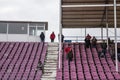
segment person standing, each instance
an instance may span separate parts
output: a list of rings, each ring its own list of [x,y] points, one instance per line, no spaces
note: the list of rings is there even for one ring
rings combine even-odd
[[[64,36],[65,35],[61,34],[61,42],[65,41],[64,40]],[[60,34],[58,34],[58,39],[60,42]]]
[[[51,42],[54,42],[55,36],[54,32],[53,31],[50,36]]]
[[[92,41],[92,47],[96,47],[97,41],[98,40],[94,37],[96,36],[93,36]]]
[[[61,40],[63,43],[64,39],[64,35],[62,33],[62,40]]]
[[[45,38],[45,36],[43,32],[41,32],[40,36],[41,42],[44,42]]]
[[[102,50],[101,57],[104,57],[106,53],[107,49],[107,43],[106,45],[105,41],[104,39],[102,45],[101,43]]]
[[[91,44],[90,41],[91,37],[88,33],[85,39],[85,47],[88,48],[89,48]]]
[[[70,45],[67,45],[69,46],[65,48],[66,55],[66,59],[68,59],[68,61],[72,61],[73,57],[72,49]]]

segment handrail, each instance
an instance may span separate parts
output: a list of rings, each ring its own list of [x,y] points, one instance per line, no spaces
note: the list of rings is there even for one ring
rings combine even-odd
[[[71,42],[84,42],[85,36],[66,36],[65,35],[64,40],[71,40]],[[102,40],[101,37],[102,36],[95,36],[98,40]],[[117,41],[120,42],[120,36],[117,36]],[[114,40],[114,36],[109,36],[111,40]],[[103,39],[107,39],[107,36],[103,36]]]

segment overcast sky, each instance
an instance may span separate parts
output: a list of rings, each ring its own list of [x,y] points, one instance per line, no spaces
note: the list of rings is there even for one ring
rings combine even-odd
[[[28,21],[36,20],[40,21],[41,20],[47,20],[47,19],[49,20],[51,18],[55,18],[52,16],[57,16],[54,10],[58,11],[56,9],[58,8],[54,6],[58,6],[57,4],[59,3],[55,0],[0,0],[0,20],[30,20]]]

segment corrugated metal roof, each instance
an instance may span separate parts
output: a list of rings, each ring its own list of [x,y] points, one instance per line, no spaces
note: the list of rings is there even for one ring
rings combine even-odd
[[[85,27],[92,28],[97,27],[95,28],[101,27],[105,27],[106,25],[106,17],[107,19],[107,20],[109,27],[114,27],[114,6],[99,6],[95,7],[62,7],[62,22],[63,28],[81,28]],[[113,1],[115,0],[62,0],[62,6],[67,5],[99,5],[104,4],[102,5],[109,4],[113,4]],[[117,6],[117,26],[120,27],[120,6]],[[117,4],[120,4],[120,1],[118,0],[117,0]],[[107,12],[107,17],[106,15]]]

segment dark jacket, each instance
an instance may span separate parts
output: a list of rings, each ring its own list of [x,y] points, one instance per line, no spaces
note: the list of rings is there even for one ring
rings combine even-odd
[[[90,47],[91,43],[90,44],[90,39],[86,38],[85,39],[85,45],[88,49]]]
[[[40,37],[41,41],[44,41],[45,37],[44,33],[42,32],[41,31]]]
[[[106,43],[102,43],[101,45],[102,49],[105,49],[106,51],[107,45]]]
[[[65,41],[64,40],[64,35],[62,33],[61,38],[61,42]],[[58,34],[58,40],[60,40],[60,34]]]
[[[95,46],[96,46],[97,40],[98,39],[94,38],[92,40],[92,45]]]

